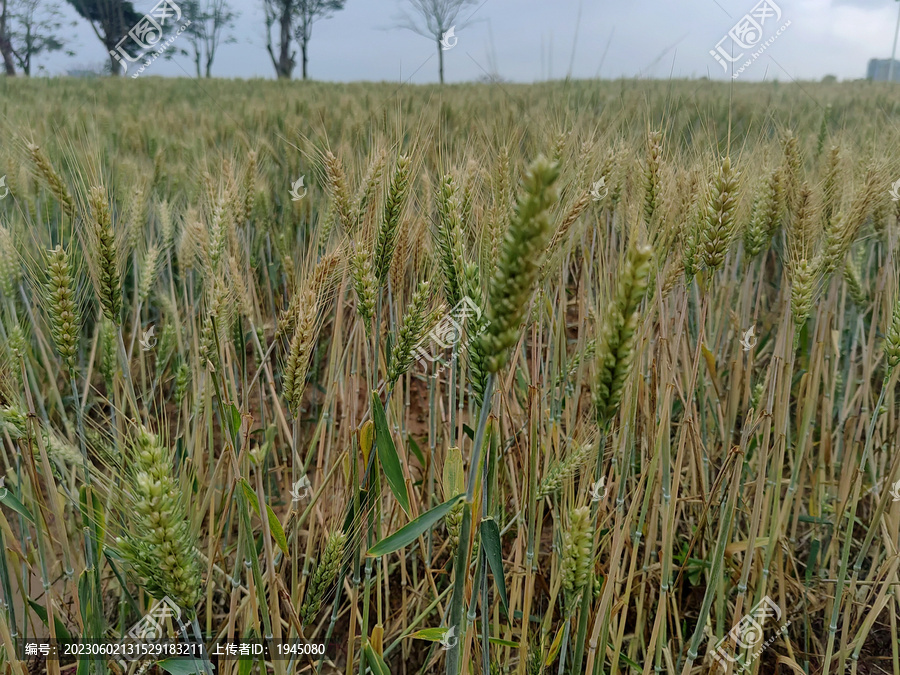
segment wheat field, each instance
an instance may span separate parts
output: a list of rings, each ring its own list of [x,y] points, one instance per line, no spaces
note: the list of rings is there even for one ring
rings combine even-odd
[[[623,81],[431,86],[174,80],[20,81],[0,79],[0,413],[0,661],[4,673],[391,673],[505,674],[900,673],[900,445],[897,391],[900,359],[900,289],[896,257],[900,219],[900,103],[888,85]],[[28,640],[115,645],[160,605],[171,607],[161,624],[169,642],[205,643],[204,655],[123,661],[101,650],[56,658],[25,651]],[[216,643],[265,640],[271,645],[301,645],[290,654],[221,658],[208,653]]]

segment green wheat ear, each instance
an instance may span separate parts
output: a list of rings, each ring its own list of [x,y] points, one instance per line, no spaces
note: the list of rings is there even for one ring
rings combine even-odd
[[[104,316],[99,320],[101,321],[99,339],[99,370],[106,384],[108,393],[112,391],[112,385],[118,365],[117,342],[116,325]]]
[[[644,192],[643,213],[648,229],[653,223],[653,219],[658,207],[660,188],[660,168],[662,152],[661,144],[662,140],[662,132],[654,131],[649,134],[647,146],[647,162],[643,174]]]
[[[803,159],[800,151],[797,137],[788,132],[783,141],[782,171],[785,205],[791,218],[796,212],[800,195],[800,191],[803,180]]]
[[[481,338],[480,346],[485,357],[485,369],[490,373],[497,373],[508,361],[508,351],[518,339],[522,319],[545,252],[550,226],[550,210],[558,198],[554,185],[559,175],[559,166],[542,157],[535,160],[523,179],[524,194],[518,202],[515,215],[505,236],[499,260],[489,287],[489,307],[486,313],[487,327]]]
[[[140,579],[142,585],[149,594],[158,599],[168,596],[181,607],[193,608],[201,597],[201,569],[197,552],[197,541],[191,530],[184,495],[172,469],[172,454],[160,442],[158,437],[142,426],[137,432],[132,454],[132,473],[126,511],[130,515],[131,529],[119,542],[122,553]]]
[[[578,474],[589,458],[593,456],[596,448],[596,443],[583,443],[566,457],[550,466],[545,477],[538,488],[538,498],[541,499],[558,491],[566,481]]]
[[[320,609],[324,596],[335,581],[340,571],[343,553],[347,538],[344,532],[339,531],[330,535],[324,551],[308,588],[300,614],[302,623],[305,627],[314,619]]]
[[[377,284],[370,257],[365,250],[360,249],[350,257],[350,269],[357,300],[357,311],[364,324],[367,336],[371,336],[371,324],[374,313],[376,300],[376,288]]]
[[[138,297],[140,303],[144,304],[148,299],[159,270],[160,255],[160,251],[157,245],[153,244],[148,249],[142,262]]]
[[[884,344],[887,365],[890,372],[900,364],[900,300],[895,305],[893,309],[890,325],[886,333]]]
[[[107,318],[118,326],[122,323],[120,316],[122,307],[121,278],[116,237],[111,218],[106,191],[103,187],[95,186],[90,189],[89,199],[93,218],[94,237],[96,246],[96,263],[97,267],[96,280],[97,292],[100,304]]]
[[[26,423],[26,414],[20,410],[12,406],[0,406],[0,433],[9,434],[10,438],[15,441],[26,437],[27,430]]]
[[[572,510],[569,514],[569,525],[562,537],[561,558],[561,569],[562,585],[567,597],[567,601],[571,603],[587,583],[591,567],[591,560],[593,541],[593,530],[590,507],[584,506]]]
[[[873,208],[880,200],[877,192],[880,182],[879,173],[874,166],[870,166],[867,171],[865,179],[863,184],[854,196],[849,210],[835,218],[831,218],[826,224],[824,249],[822,257],[822,274],[827,278],[843,264],[846,255],[856,238],[860,229],[870,215],[874,215],[873,224],[878,227],[877,214],[873,214]]]
[[[832,146],[829,153],[823,188],[823,215],[827,227],[831,222],[834,212],[835,207],[840,200],[840,182],[841,160],[841,151],[839,146]]]
[[[242,215],[242,224],[248,223],[252,217],[256,194],[256,175],[258,167],[258,153],[255,151],[250,151],[248,155],[248,161],[243,178],[241,189],[243,197],[241,204]]]
[[[70,217],[74,218],[76,214],[75,203],[63,179],[56,171],[44,151],[37,144],[27,143],[27,148],[32,162],[34,174],[45,183],[47,187],[59,203],[66,214]]]
[[[357,223],[354,216],[348,183],[341,160],[328,151],[324,158],[326,177],[326,188],[332,200],[337,217],[345,232],[353,232]]]
[[[395,249],[401,214],[406,203],[409,191],[411,162],[409,157],[404,155],[399,158],[396,170],[392,178],[384,208],[383,221],[376,240],[374,266],[377,279],[382,286],[387,279]]]
[[[864,309],[868,303],[868,299],[865,287],[863,285],[863,280],[861,275],[859,262],[852,255],[849,256],[843,269],[843,277],[847,284],[848,293],[853,301],[860,309]]]
[[[423,281],[419,285],[413,296],[399,328],[396,345],[391,352],[387,379],[389,386],[393,386],[400,377],[409,369],[413,361],[414,350],[424,337],[430,325],[429,321],[431,314],[428,310],[428,303],[430,299],[430,285],[428,281]]]
[[[817,223],[818,217],[812,201],[812,195],[808,186],[804,184],[799,190],[795,215],[788,233],[791,255],[788,261],[788,274],[791,285],[791,308],[793,319],[798,330],[795,336],[795,348],[800,337],[799,330],[806,322],[811,312],[813,302],[822,272],[824,259],[821,253],[813,253],[814,246],[819,236]]]
[[[80,329],[80,318],[75,296],[75,285],[68,255],[60,245],[48,252],[48,277],[46,288],[52,335],[58,351],[69,370],[75,369]]]
[[[21,275],[18,254],[12,233],[7,227],[0,225],[0,293],[9,298],[15,298]]]
[[[652,253],[651,247],[638,245],[630,247],[625,261],[618,275],[615,297],[610,302],[603,319],[597,351],[597,374],[594,382],[593,397],[598,423],[603,429],[616,414],[627,377],[630,373],[635,351],[635,335],[640,319],[639,308],[647,289]]]
[[[737,203],[738,179],[739,173],[734,170],[729,157],[725,157],[720,166],[718,173],[711,186],[705,216],[701,224],[699,235],[700,256],[703,263],[710,272],[714,272],[722,266],[734,231],[734,213]]]
[[[284,395],[289,408],[292,414],[297,415],[301,405],[306,383],[306,377],[309,366],[310,356],[315,339],[317,315],[318,310],[315,291],[311,288],[303,293],[303,298],[300,304],[295,331],[291,341],[285,366],[283,380]]]
[[[366,173],[364,177],[353,206],[353,212],[355,216],[355,221],[359,223],[363,223],[370,208],[374,206],[374,198],[386,163],[387,155],[386,150],[382,149],[374,155],[370,162]]]
[[[454,308],[460,301],[464,293],[464,268],[465,264],[464,237],[462,221],[462,208],[457,187],[451,174],[446,174],[443,178],[436,199],[438,215],[438,222],[435,233],[435,245],[441,270],[445,295],[449,304]]]
[[[744,233],[744,245],[748,261],[756,257],[765,247],[770,240],[780,223],[782,204],[781,169],[774,169],[769,175],[755,198],[750,222]]]

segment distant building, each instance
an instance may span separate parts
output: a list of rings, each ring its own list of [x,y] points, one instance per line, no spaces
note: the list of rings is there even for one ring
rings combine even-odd
[[[867,79],[875,81],[888,81],[888,74],[890,70],[891,59],[871,59],[868,64],[867,73]],[[900,61],[894,60],[893,70],[891,79],[895,82],[900,82]]]

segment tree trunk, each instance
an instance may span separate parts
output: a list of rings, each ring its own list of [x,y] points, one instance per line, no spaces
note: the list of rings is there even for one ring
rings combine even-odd
[[[292,19],[290,3],[286,3],[280,18],[280,51],[277,72],[278,79],[290,79],[294,65],[294,59],[290,52]]]
[[[0,52],[2,55],[6,77],[7,75],[11,77],[16,75],[15,66],[12,53],[12,46],[8,38],[7,38],[5,34],[0,35]]]
[[[111,55],[109,56],[110,62],[110,71],[111,76],[116,77],[122,74],[121,63]]]
[[[439,38],[437,45],[438,49],[439,63],[439,81],[442,86],[444,83],[444,68],[443,47]]]
[[[24,52],[23,58],[18,59],[20,67],[26,77],[31,77],[31,60],[34,53],[34,39],[32,35],[32,27],[30,23],[26,26],[26,32]]]
[[[95,28],[95,33],[104,45],[109,55],[110,67],[110,75],[114,78],[123,74],[122,63],[114,55],[118,55],[117,45],[115,38],[111,38],[105,33],[101,35]],[[129,65],[126,65],[124,72],[126,76]],[[129,59],[129,64],[138,67],[138,63],[131,63]]]
[[[15,76],[15,64],[13,58],[13,48],[7,32],[7,1],[2,0],[2,13],[0,13],[0,54],[2,54],[5,72],[6,76]]]
[[[308,80],[308,44],[306,40],[301,41],[302,67],[302,76],[303,80]]]

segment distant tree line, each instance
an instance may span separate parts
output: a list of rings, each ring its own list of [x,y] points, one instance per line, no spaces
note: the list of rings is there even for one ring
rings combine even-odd
[[[66,49],[60,5],[54,0],[0,0],[0,54],[6,76],[31,75],[35,56]],[[291,79],[298,62],[298,47],[302,78],[308,79],[309,48],[314,23],[344,9],[346,0],[259,0],[263,5],[266,34],[266,48],[278,79]],[[192,58],[196,76],[210,78],[219,45],[236,42],[233,32],[239,13],[232,9],[228,0],[170,0],[181,12],[183,22],[190,22],[183,32],[185,45],[166,55],[180,54]],[[137,59],[141,50],[126,38],[144,18],[129,0],[64,0],[86,21],[109,54],[109,73],[115,77],[124,73],[123,63]],[[439,79],[444,81],[442,36],[450,30],[463,7],[474,4],[475,0],[402,0],[409,7],[398,19],[398,27],[407,28],[433,40],[437,46]],[[161,35],[153,35],[153,45],[161,39]]]
[[[64,44],[60,32],[63,28],[60,6],[52,0],[0,0],[0,53],[3,63],[3,71],[8,75],[14,75],[19,71],[28,76],[32,74],[34,58],[41,54],[63,50]]]

